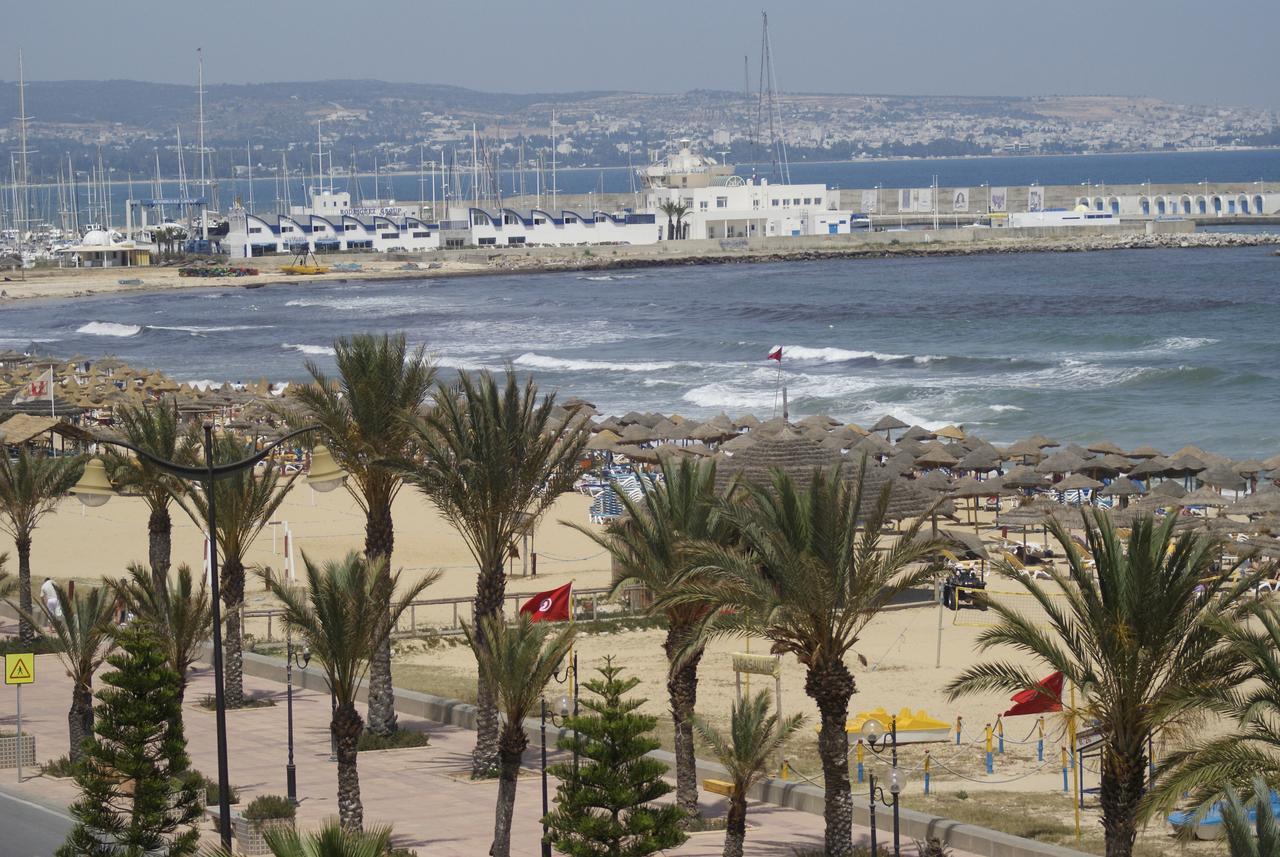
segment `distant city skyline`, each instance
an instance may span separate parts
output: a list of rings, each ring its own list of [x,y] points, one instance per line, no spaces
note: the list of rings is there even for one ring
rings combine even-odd
[[[426,3],[386,0],[368,5],[328,0],[267,4],[236,0],[159,10],[152,4],[123,0],[102,14],[87,14],[83,2],[47,0],[11,6],[0,34],[0,79],[16,79],[18,50],[23,50],[28,80],[124,79],[193,84],[197,46],[204,49],[207,83],[256,83],[352,78],[455,85],[490,92],[568,92],[590,90],[682,92],[694,89],[742,90],[746,55],[748,87],[758,87],[761,5],[723,1],[674,5],[535,3],[495,0]],[[808,0],[792,4],[766,3],[780,91],[909,95],[1135,95],[1185,103],[1280,108],[1274,63],[1280,4],[1267,0],[1082,2],[1053,4],[1008,0],[973,0],[967,3],[874,4]]]

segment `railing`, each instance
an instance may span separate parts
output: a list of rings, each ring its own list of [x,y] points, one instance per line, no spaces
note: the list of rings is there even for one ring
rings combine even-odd
[[[430,630],[442,635],[461,633],[459,605],[468,605],[467,621],[474,622],[474,595],[447,598],[413,600],[393,630],[393,635],[408,636],[423,630]],[[601,615],[599,606],[612,589],[608,587],[578,589],[573,592],[573,607],[576,620],[620,619],[640,615],[646,600],[643,586],[630,586],[623,589],[618,603],[622,610]],[[283,610],[279,608],[242,610],[242,628],[249,619],[266,619],[266,642],[274,642],[278,622],[282,623]],[[504,611],[514,615],[518,612],[520,604],[539,593],[526,592],[504,594]],[[449,616],[448,622],[429,622],[431,618]],[[511,610],[506,610],[509,601]],[[420,623],[420,610],[423,615]]]

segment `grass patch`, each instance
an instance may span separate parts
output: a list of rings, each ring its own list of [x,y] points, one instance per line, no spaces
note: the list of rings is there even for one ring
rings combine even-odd
[[[378,735],[367,730],[363,731],[358,742],[358,751],[368,751],[389,750],[422,747],[428,746],[430,742],[428,733],[403,729],[399,729],[389,736]]]
[[[253,698],[246,698],[240,706],[227,706],[227,710],[240,710],[275,707],[277,703],[273,696],[262,696]],[[198,706],[207,711],[216,711],[216,701],[214,695],[205,695],[198,701]]]
[[[397,687],[430,694],[474,704],[477,698],[476,681],[475,676],[461,676],[452,671],[428,664],[405,664],[395,663],[394,667],[395,683]]]
[[[72,763],[68,755],[64,755],[58,758],[50,760],[42,765],[42,775],[60,778],[67,778],[75,776],[77,766]]]
[[[727,817],[705,818],[701,816],[693,816],[684,828],[686,833],[697,833],[719,831],[724,831],[727,826]]]
[[[243,817],[248,820],[287,819],[292,819],[296,817],[296,806],[288,798],[277,795],[260,795],[250,802],[243,813]]]
[[[970,799],[970,794],[951,794],[919,795],[903,802],[913,808],[966,823],[1001,831],[1015,836],[1058,844],[1074,842],[1074,827],[1060,819],[1072,810],[1070,796],[1038,792],[983,792],[980,799]]]

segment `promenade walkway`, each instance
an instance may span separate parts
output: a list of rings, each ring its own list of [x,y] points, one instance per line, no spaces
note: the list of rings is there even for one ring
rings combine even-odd
[[[426,748],[360,753],[359,767],[366,824],[392,823],[395,844],[416,850],[421,857],[487,855],[492,833],[496,782],[472,782],[466,777],[474,732],[401,716],[401,727],[428,732],[432,741]],[[246,689],[252,696],[271,696],[277,706],[228,712],[231,781],[239,788],[241,806],[257,794],[285,794],[286,734],[285,690],[279,683],[246,676]],[[310,827],[336,814],[336,765],[329,761],[329,697],[322,692],[294,690],[294,715],[300,827]],[[70,683],[54,655],[37,656],[37,681],[23,690],[23,730],[37,736],[37,757],[43,761],[67,752],[66,711],[70,696]],[[748,854],[793,857],[796,850],[821,847],[822,816],[755,803],[749,809]],[[197,704],[212,691],[211,669],[203,668],[195,673],[187,695],[185,719],[193,765],[213,778],[216,774],[214,715]],[[539,854],[541,797],[537,747],[531,747],[525,762],[530,772],[519,780],[512,853],[531,856]],[[24,781],[16,784],[14,770],[0,771],[0,786],[5,792],[47,806],[66,806],[78,796],[74,781],[46,778],[24,770]],[[666,853],[683,857],[710,857],[722,853],[723,833],[711,832],[692,836],[684,846]],[[1,688],[0,693],[0,729],[14,730],[14,688]],[[703,793],[702,806],[708,817],[724,815],[726,799]],[[869,829],[855,829],[855,841],[869,842]],[[889,844],[888,811],[879,841]],[[210,823],[205,838],[214,842],[217,836]],[[903,853],[915,854],[909,842]]]

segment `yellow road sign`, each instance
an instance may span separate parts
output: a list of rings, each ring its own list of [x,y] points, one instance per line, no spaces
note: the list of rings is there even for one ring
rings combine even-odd
[[[24,653],[20,654],[5,654],[4,679],[6,685],[16,685],[34,683],[34,657],[33,653]]]

